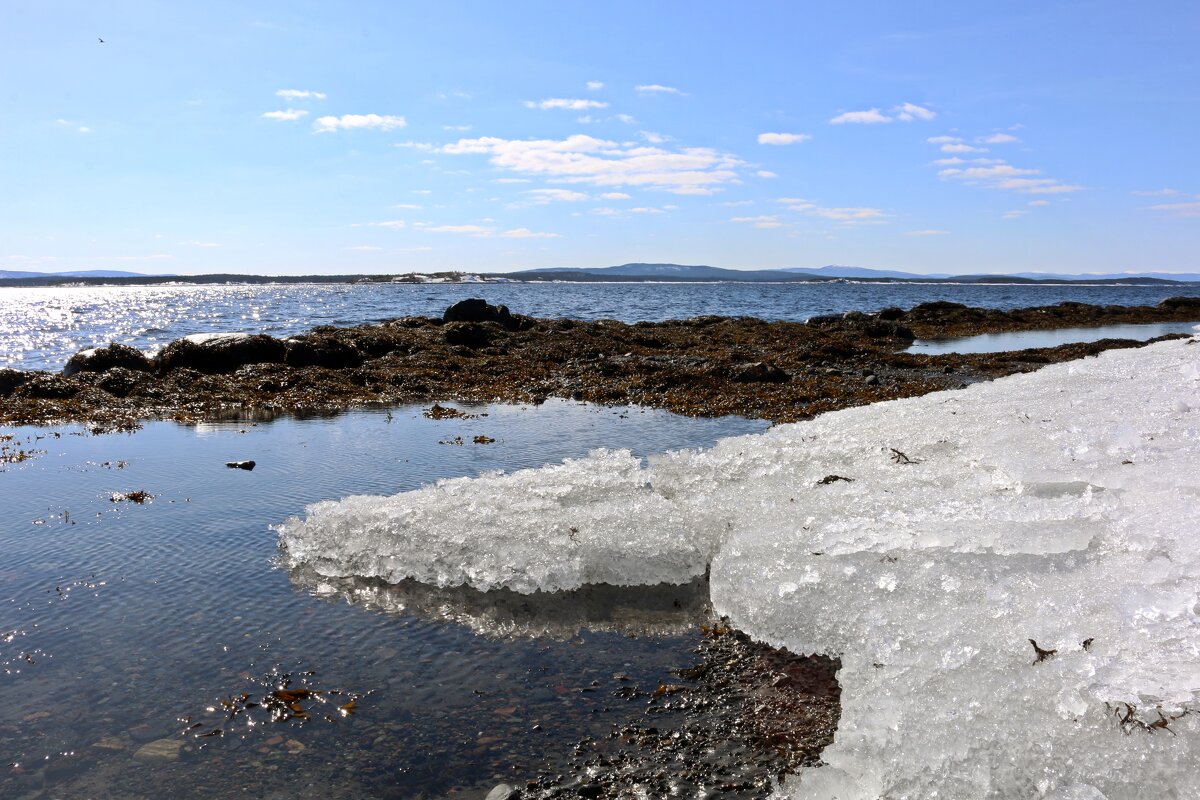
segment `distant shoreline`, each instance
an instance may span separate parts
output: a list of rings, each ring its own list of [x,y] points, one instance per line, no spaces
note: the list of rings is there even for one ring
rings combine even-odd
[[[527,284],[563,283],[568,284],[611,283],[700,284],[837,284],[1063,286],[1197,286],[1200,282],[1144,277],[1101,279],[1028,278],[992,275],[956,276],[952,278],[832,277],[807,275],[735,278],[729,277],[668,276],[664,275],[647,276],[582,273],[573,271],[568,273],[491,273],[487,274],[455,273],[366,275],[362,274],[282,276],[250,275],[221,273],[187,276],[85,277],[75,276],[43,276],[0,279],[0,288],[47,288],[115,286],[119,287],[156,286],[340,284],[353,285],[478,285],[508,283]]]

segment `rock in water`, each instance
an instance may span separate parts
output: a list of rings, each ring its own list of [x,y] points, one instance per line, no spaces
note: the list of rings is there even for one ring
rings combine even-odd
[[[470,298],[458,302],[447,308],[443,315],[443,322],[496,322],[510,329],[514,328],[516,322],[507,307],[503,305],[495,306],[490,305],[482,298]]]
[[[65,377],[81,372],[104,372],[115,367],[141,372],[149,372],[153,370],[153,363],[144,353],[130,346],[113,342],[106,347],[82,350],[73,355],[61,371]]]
[[[144,745],[133,754],[133,759],[142,763],[151,764],[177,761],[179,757],[179,751],[183,744],[182,740],[165,738],[152,741]]]
[[[249,471],[254,469],[256,465],[256,462],[252,460],[247,460],[243,461],[236,461],[226,462],[226,467],[245,470]]]

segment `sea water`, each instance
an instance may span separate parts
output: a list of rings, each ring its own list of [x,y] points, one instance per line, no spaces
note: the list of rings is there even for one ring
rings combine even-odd
[[[507,305],[513,312],[537,317],[587,319],[610,318],[628,322],[680,319],[699,315],[752,316],[769,320],[802,321],[816,315],[899,306],[908,308],[924,301],[947,300],[974,306],[1008,309],[1071,301],[1097,304],[1152,305],[1171,295],[1200,296],[1200,284],[1172,286],[914,284],[847,283],[768,284],[718,283],[677,284],[673,283],[525,283],[417,285],[405,284],[307,284],[116,287],[0,288],[0,366],[24,369],[60,369],[76,351],[117,341],[152,353],[174,339],[197,333],[248,332],[285,336],[304,332],[318,325],[350,326],[409,315],[438,316],[452,303],[472,296]]]

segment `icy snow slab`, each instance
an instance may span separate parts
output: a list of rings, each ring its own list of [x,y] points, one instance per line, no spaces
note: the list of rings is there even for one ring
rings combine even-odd
[[[757,435],[724,440],[711,450],[670,452],[643,465],[627,453],[605,452],[549,468],[442,483],[390,498],[354,498],[316,505],[279,528],[284,560],[330,576],[356,575],[529,591],[571,588],[588,583],[686,582],[711,564],[712,603],[740,628],[774,645],[841,656],[842,716],[835,742],[822,754],[826,765],[787,778],[779,792],[798,798],[1052,797],[1067,798],[1200,797],[1200,346],[1182,339],[1059,365],[962,390],[851,409]]]

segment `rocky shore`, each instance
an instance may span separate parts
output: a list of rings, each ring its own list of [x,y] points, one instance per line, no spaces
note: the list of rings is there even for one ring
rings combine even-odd
[[[946,302],[814,318],[804,323],[710,316],[654,323],[534,319],[476,300],[461,301],[439,318],[409,317],[349,328],[319,327],[306,334],[282,340],[259,334],[213,334],[187,337],[169,344],[153,358],[120,343],[75,354],[60,374],[0,369],[0,424],[43,424],[73,420],[102,429],[130,428],[147,418],[171,418],[186,422],[225,417],[268,418],[282,414],[325,415],[354,407],[435,400],[537,402],[552,396],[610,404],[637,404],[700,417],[734,414],[786,423],[839,408],[927,393],[1141,343],[1124,339],[1003,353],[933,356],[903,352],[914,338],[929,339],[993,332],[1131,323],[1200,321],[1200,298],[1170,298],[1154,306],[1097,306],[1075,303],[1008,311],[974,308]]]

